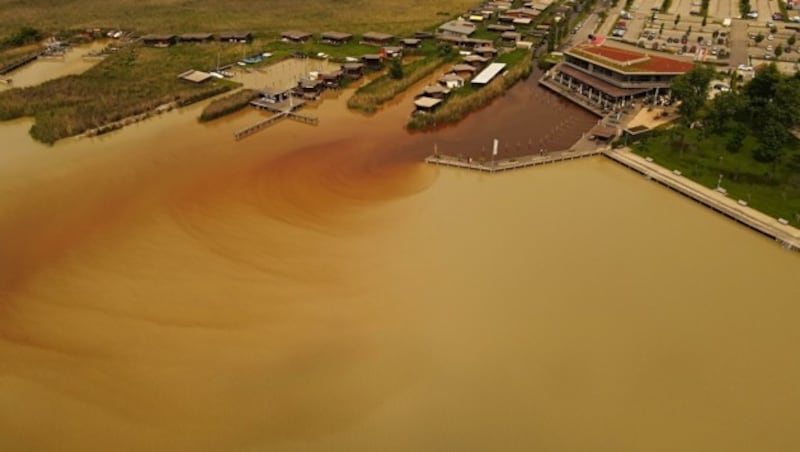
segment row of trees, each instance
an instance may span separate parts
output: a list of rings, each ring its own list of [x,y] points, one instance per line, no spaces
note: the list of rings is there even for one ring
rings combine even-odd
[[[43,37],[40,31],[28,26],[24,26],[11,35],[5,38],[0,41],[0,49],[14,47],[19,47],[28,44],[40,41]]]
[[[793,139],[790,131],[800,125],[800,74],[790,76],[780,73],[773,63],[758,70],[752,80],[739,89],[734,85],[732,90],[720,93],[711,101],[707,100],[712,81],[718,76],[713,68],[701,65],[676,78],[672,85],[672,93],[680,102],[679,109],[683,126],[690,127],[701,125],[704,133],[726,134],[730,136],[727,147],[730,152],[738,152],[745,137],[751,134],[758,139],[759,144],[753,151],[753,157],[760,162],[772,163],[774,171],[785,155],[787,147]]]

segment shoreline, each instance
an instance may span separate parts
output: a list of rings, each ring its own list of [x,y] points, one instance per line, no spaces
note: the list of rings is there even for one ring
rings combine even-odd
[[[800,253],[800,230],[789,224],[783,224],[779,220],[730,198],[725,194],[708,188],[664,167],[649,161],[631,152],[629,148],[613,150],[607,147],[581,151],[569,150],[540,156],[536,155],[487,162],[483,162],[443,155],[433,155],[425,158],[424,163],[492,174],[494,173],[601,155],[662,185],[779,243],[783,249]]]
[[[796,252],[800,252],[800,230],[788,224],[781,224],[779,220],[751,207],[743,205],[720,192],[708,188],[666,168],[648,161],[632,152],[628,147],[616,150],[607,150],[602,152],[603,156],[615,162],[639,173],[652,180],[701,204],[753,230],[771,238],[777,242],[785,249]]]

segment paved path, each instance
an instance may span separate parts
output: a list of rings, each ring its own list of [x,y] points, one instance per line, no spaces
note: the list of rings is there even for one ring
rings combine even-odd
[[[781,224],[778,220],[752,208],[745,206],[717,191],[690,180],[668,169],[651,162],[635,154],[628,149],[603,151],[603,155],[679,192],[749,227],[775,239],[785,248],[800,252],[800,230],[789,225]]]

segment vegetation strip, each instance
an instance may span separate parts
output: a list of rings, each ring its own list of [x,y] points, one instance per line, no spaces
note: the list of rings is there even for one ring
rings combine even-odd
[[[507,89],[520,80],[529,76],[532,70],[532,61],[533,55],[529,50],[517,49],[497,58],[497,62],[506,63],[510,67],[504,75],[495,79],[487,85],[479,89],[467,85],[452,92],[449,99],[437,110],[429,114],[414,115],[407,125],[408,130],[424,130],[434,128],[440,125],[458,122],[470,113],[488,105],[495,99],[503,95]]]
[[[259,95],[258,91],[250,89],[243,89],[227,96],[213,101],[205,107],[199,118],[199,122],[206,122],[240,110],[248,105],[251,101],[256,99]]]
[[[438,56],[424,58],[403,66],[399,78],[394,78],[390,72],[374,80],[365,86],[358,89],[350,98],[347,103],[348,108],[369,112],[374,112],[382,105],[432,73],[446,62],[452,61],[452,57]]]

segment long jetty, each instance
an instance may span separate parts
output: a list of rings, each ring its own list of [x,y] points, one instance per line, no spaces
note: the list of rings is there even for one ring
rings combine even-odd
[[[605,150],[601,153],[606,157],[643,175],[652,180],[726,216],[760,233],[773,239],[786,249],[800,252],[800,230],[727,197],[724,193],[712,190],[700,184],[685,178],[679,174],[651,162],[635,154],[629,150]]]
[[[553,152],[541,155],[535,155],[491,161],[487,162],[461,158],[445,155],[433,155],[426,158],[425,162],[431,164],[460,168],[490,173],[500,172],[529,167],[542,165],[600,155],[602,151],[598,149],[581,151],[571,151]]]

